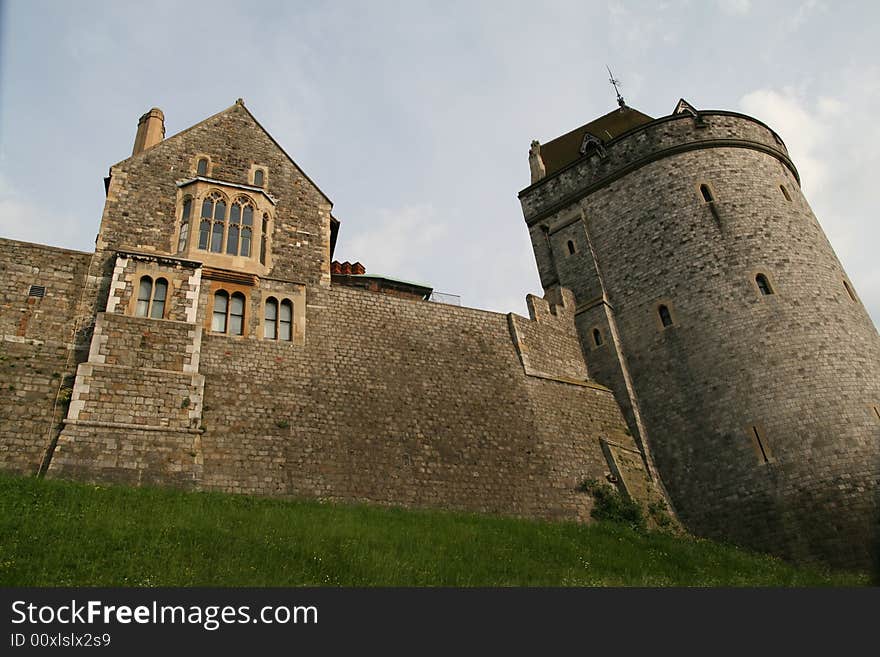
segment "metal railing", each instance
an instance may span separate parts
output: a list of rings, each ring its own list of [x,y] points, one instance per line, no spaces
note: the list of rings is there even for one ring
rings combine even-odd
[[[432,302],[450,305],[459,306],[461,305],[461,299],[460,295],[437,292],[432,292],[428,300]]]

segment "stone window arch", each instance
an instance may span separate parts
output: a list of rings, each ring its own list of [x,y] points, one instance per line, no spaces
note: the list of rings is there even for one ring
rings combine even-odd
[[[602,346],[603,342],[602,331],[597,327],[592,329],[593,348],[597,347]]]
[[[168,291],[168,281],[164,278],[157,278],[154,282],[151,276],[145,275],[140,278],[138,286],[137,300],[135,310],[135,315],[141,317],[147,317],[155,319],[162,319],[165,315],[165,309]]]
[[[255,169],[253,175],[253,185],[261,188],[265,186],[265,171],[262,169]]]
[[[714,195],[709,185],[705,183],[701,183],[699,187],[700,194],[704,202],[709,203],[713,203],[715,199],[714,200]]]
[[[758,273],[755,277],[755,282],[761,295],[766,296],[772,295],[775,293],[773,288],[769,280],[766,275],[762,273]]]
[[[222,254],[226,223],[226,209],[227,201],[225,196],[218,191],[213,190],[202,200],[199,239],[199,249]]]
[[[787,202],[792,202],[792,199],[785,185],[781,184],[780,183],[779,188],[782,194]]]
[[[575,244],[573,240],[568,240],[567,242],[567,246],[568,254],[573,256],[576,252],[576,248]]]
[[[192,161],[192,170],[196,176],[203,177],[209,177],[212,175],[213,163],[211,157],[205,154],[201,153],[195,156]]]
[[[664,300],[656,305],[656,315],[659,329],[664,330],[675,325],[675,316],[673,311],[671,302]]]

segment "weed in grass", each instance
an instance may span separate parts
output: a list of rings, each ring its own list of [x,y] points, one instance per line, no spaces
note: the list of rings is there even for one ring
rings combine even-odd
[[[629,497],[623,494],[615,487],[590,479],[582,483],[580,489],[593,497],[594,503],[591,516],[598,520],[607,520],[622,523],[637,531],[647,531],[647,521],[640,505]]]

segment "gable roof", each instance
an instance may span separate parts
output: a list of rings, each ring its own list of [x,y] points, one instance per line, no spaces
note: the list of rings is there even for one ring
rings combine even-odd
[[[152,146],[137,154],[124,159],[116,164],[140,157],[153,149],[158,147],[187,133],[224,114],[235,111],[243,111],[280,151],[314,187],[332,207],[333,202],[293,159],[285,150],[260,123],[252,113],[246,108],[242,99],[238,99],[232,106],[220,111],[177,133],[158,142]]]
[[[580,150],[584,137],[588,133],[606,142],[633,128],[651,122],[653,118],[627,106],[623,106],[546,143],[541,145],[541,157],[544,163],[547,175],[554,173],[582,157]]]

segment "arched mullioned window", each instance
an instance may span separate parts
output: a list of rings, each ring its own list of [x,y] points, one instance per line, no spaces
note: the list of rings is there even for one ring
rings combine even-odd
[[[594,328],[592,333],[593,335],[594,346],[601,346],[603,343],[601,332],[598,328]]]
[[[288,300],[282,300],[279,305],[278,300],[273,297],[269,297],[266,301],[265,307],[264,324],[264,338],[269,339],[283,341],[292,341],[293,335],[293,304]]]
[[[705,202],[710,203],[714,201],[714,198],[710,189],[708,185],[704,184],[700,184],[700,192]]]
[[[186,248],[189,234],[190,222],[192,211],[193,199],[190,197],[186,197],[184,201],[182,210],[178,244],[178,252],[183,252]]]
[[[786,201],[790,202],[793,200],[792,199],[788,191],[784,185],[780,185],[779,187],[781,192],[783,195]]]
[[[230,335],[243,335],[244,331],[245,305],[245,298],[242,293],[236,292],[231,295],[224,290],[218,290],[214,295],[211,331],[219,333],[226,333]]]
[[[258,187],[264,187],[264,173],[262,169],[258,169],[254,171],[254,179],[253,184]]]
[[[142,276],[139,282],[136,308],[135,315],[141,317],[148,317],[161,320],[164,316],[168,289],[168,284],[167,280],[163,278],[159,278],[154,282],[150,276]]]
[[[761,294],[765,296],[774,294],[774,291],[767,277],[763,274],[760,273],[756,275],[755,281],[758,288]]]
[[[203,201],[202,206],[199,239],[199,249],[206,250],[220,254],[222,251],[226,220],[226,201],[220,193],[215,191],[210,193]]]
[[[197,175],[202,176],[206,176],[208,168],[208,160],[205,158],[200,158],[197,163]]]
[[[672,317],[668,306],[660,304],[657,309],[661,324],[665,328],[671,326],[673,323]]]
[[[572,240],[568,240],[567,245],[567,247],[569,255],[572,255],[576,253],[576,250],[574,242]]]
[[[226,242],[226,254],[250,257],[252,248],[254,213],[253,203],[246,197],[238,197],[230,208],[229,226]]]

